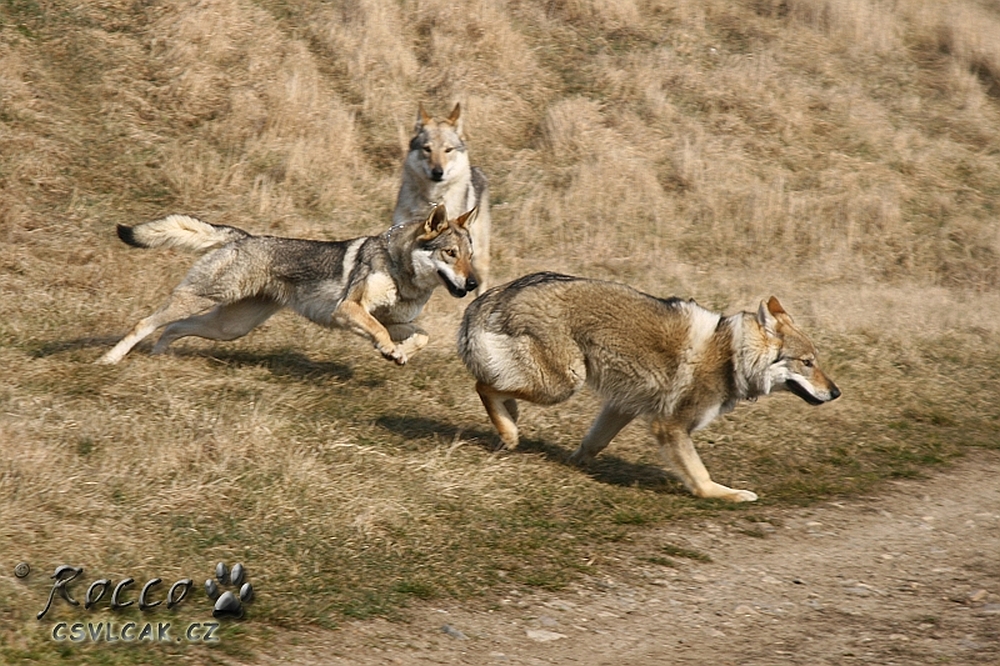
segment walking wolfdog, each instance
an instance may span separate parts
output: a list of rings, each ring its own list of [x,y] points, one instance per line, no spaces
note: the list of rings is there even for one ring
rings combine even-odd
[[[709,424],[718,414],[731,411],[740,400],[752,400],[777,390],[788,390],[814,406],[838,398],[841,390],[818,368],[815,348],[773,296],[754,312],[742,312],[725,317],[698,306],[693,300],[661,299],[638,292],[626,285],[549,273],[535,273],[493,289],[471,303],[465,313],[458,337],[458,352],[477,381],[476,388],[490,418],[507,448],[518,445],[517,399],[548,405],[565,401],[587,382],[604,401],[601,411],[570,461],[579,464],[590,462],[635,416],[651,417],[652,431],[674,471],[689,491],[699,497],[720,498],[736,502],[757,500],[755,492],[731,488],[712,481],[691,440],[690,433]]]
[[[456,104],[450,115],[445,120],[435,119],[428,115],[420,104],[414,131],[404,163],[401,185],[393,215],[393,225],[401,225],[425,216],[436,204],[444,204],[453,215],[477,209],[478,213],[469,223],[475,256],[474,264],[480,279],[478,293],[485,291],[489,279],[491,222],[488,193],[488,182],[481,168],[471,166],[465,142],[460,104]]]
[[[449,221],[444,205],[439,205],[423,220],[416,220],[378,235],[334,242],[252,235],[235,227],[210,224],[189,216],[173,215],[132,227],[118,225],[118,236],[127,244],[139,248],[176,247],[192,251],[209,251],[195,263],[161,309],[138,322],[116,346],[98,360],[104,364],[116,364],[141,340],[166,324],[166,328],[153,349],[153,354],[163,352],[175,339],[192,335],[215,340],[232,340],[244,336],[285,306],[320,325],[347,329],[369,340],[384,357],[402,365],[429,340],[425,332],[411,323],[419,314],[435,288],[443,284],[453,296],[461,298],[479,284],[471,263],[472,244],[467,227],[472,211]]]

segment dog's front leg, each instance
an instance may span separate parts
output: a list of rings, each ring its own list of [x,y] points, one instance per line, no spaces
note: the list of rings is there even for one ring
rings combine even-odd
[[[404,365],[407,361],[406,351],[393,341],[388,330],[358,302],[351,300],[344,300],[334,313],[334,321],[359,335],[369,338],[375,347],[386,359],[391,360],[400,365]]]
[[[408,358],[424,347],[429,341],[429,337],[424,330],[413,324],[387,324],[386,326],[391,338]]]
[[[734,502],[757,501],[757,495],[749,490],[731,488],[713,481],[699,456],[687,431],[683,426],[668,418],[653,418],[652,431],[660,444],[662,452],[677,475],[688,490],[697,497],[722,499]]]

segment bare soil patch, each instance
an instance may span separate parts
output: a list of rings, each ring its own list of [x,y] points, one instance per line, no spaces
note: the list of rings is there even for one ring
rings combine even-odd
[[[559,663],[606,664],[882,664],[997,663],[1000,659],[1000,487],[994,482],[1000,472],[1000,453],[977,450],[929,479],[891,482],[885,494],[797,509],[768,509],[766,518],[748,527],[744,518],[649,530],[607,557],[619,562],[603,568],[609,575],[585,579],[556,593],[522,594],[514,589],[497,600],[466,603],[431,603],[410,608],[406,623],[380,620],[352,622],[337,630],[297,634],[261,650],[260,663],[403,664],[532,664]],[[673,567],[650,562],[666,543],[711,555],[711,562],[671,558]]]

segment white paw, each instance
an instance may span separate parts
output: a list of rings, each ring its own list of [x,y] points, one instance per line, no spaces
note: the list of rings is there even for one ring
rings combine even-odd
[[[747,490],[731,488],[717,483],[712,482],[709,486],[699,489],[693,490],[693,494],[702,498],[719,499],[734,502],[750,502],[755,501],[759,498],[754,492]]]
[[[398,365],[405,365],[408,359],[406,354],[400,345],[395,345],[389,349],[382,347],[378,347],[378,351],[382,354],[383,357],[394,362]]]
[[[730,495],[724,498],[734,502],[750,502],[757,501],[758,497],[754,492],[748,490],[738,489],[733,489]]]

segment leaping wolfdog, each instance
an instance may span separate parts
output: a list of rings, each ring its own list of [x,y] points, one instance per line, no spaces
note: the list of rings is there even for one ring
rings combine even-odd
[[[712,481],[691,440],[690,433],[709,424],[718,414],[731,411],[740,400],[751,400],[778,390],[788,390],[814,406],[836,399],[842,392],[818,367],[815,348],[773,296],[754,313],[742,312],[724,317],[700,307],[692,300],[654,298],[622,284],[537,272],[486,292],[467,307],[458,336],[459,354],[477,380],[476,389],[503,443],[510,448],[518,446],[517,399],[548,405],[565,401],[587,382],[604,401],[603,408],[570,460],[578,464],[590,462],[635,416],[651,416],[652,430],[672,468],[689,491],[695,496],[753,502],[758,496],[751,491],[730,488]]]
[[[161,309],[138,322],[116,346],[98,360],[104,364],[116,364],[141,340],[166,324],[166,328],[153,349],[153,353],[162,353],[175,339],[192,335],[215,340],[231,340],[241,338],[285,306],[322,326],[344,328],[370,340],[381,355],[401,365],[429,341],[425,332],[411,323],[419,314],[435,288],[443,284],[453,296],[460,298],[479,285],[471,261],[472,246],[467,226],[472,211],[449,221],[444,205],[436,206],[425,218],[389,230],[381,235],[334,242],[252,235],[234,227],[210,224],[186,215],[173,215],[132,227],[118,225],[118,236],[129,245],[142,248],[170,247],[209,252],[198,259]]]
[[[443,203],[453,215],[477,209],[477,214],[469,223],[475,256],[473,262],[480,279],[478,294],[484,292],[489,279],[491,218],[489,207],[488,182],[482,169],[470,165],[463,129],[460,104],[456,104],[450,115],[444,120],[434,119],[419,106],[415,128],[404,163],[401,185],[393,215],[393,225],[400,225],[425,216],[430,208]]]

